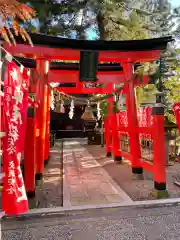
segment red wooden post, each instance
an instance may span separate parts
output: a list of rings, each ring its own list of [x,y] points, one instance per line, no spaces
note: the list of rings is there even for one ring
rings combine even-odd
[[[40,126],[38,126],[36,134],[37,134],[37,147],[36,151],[37,161],[36,180],[41,180],[43,175],[44,167],[44,163],[45,143],[46,126],[47,98],[47,85],[45,82],[45,73],[46,61],[43,59],[38,59],[37,62],[37,69],[39,73],[40,76],[39,83],[39,108],[37,111],[37,124]]]
[[[37,79],[36,83],[35,92],[35,99],[37,103],[38,103],[36,108],[35,109],[35,125],[36,133],[35,131],[36,136],[35,147],[35,161],[36,159],[35,164],[36,174],[35,178],[36,180],[40,180],[41,179],[41,175],[38,174],[39,157],[40,147],[40,117],[41,119],[40,114],[40,103],[39,105],[40,101],[40,79]]]
[[[51,91],[49,87],[48,86],[47,95],[47,110],[46,125],[46,130],[45,145],[45,164],[49,161],[50,155],[49,157],[50,151],[50,105]]]
[[[24,178],[27,195],[30,199],[31,198],[35,197],[35,142],[36,138],[35,133],[35,114],[34,107],[28,107],[28,112],[26,130],[25,144],[24,155]]]
[[[154,158],[154,186],[156,190],[161,191],[165,191],[166,189],[166,166],[165,168],[166,163],[165,158],[166,160],[165,152],[165,148],[164,129],[164,108],[162,104],[160,103],[159,103],[152,109],[153,121],[153,138]]]
[[[132,172],[133,174],[137,174],[138,177],[141,177],[143,172],[143,167],[142,169],[140,159],[141,155],[139,138],[139,134],[137,130],[138,126],[138,122],[136,105],[136,101],[134,85],[133,76],[133,64],[131,63],[126,63],[122,66],[124,67],[124,71],[126,75],[126,77],[129,82],[127,83],[126,90],[126,101],[127,111],[128,127],[130,139],[130,152],[132,156]]]
[[[34,135],[35,133],[34,140],[34,148],[33,150],[35,155],[34,156],[34,164],[35,178],[36,180],[37,165],[37,161],[38,157],[39,157],[37,153],[39,152],[39,118],[39,104],[38,105],[38,106],[34,105],[34,126],[35,130]],[[40,79],[36,79],[36,75],[35,71],[31,71],[29,90],[29,95],[33,95],[34,96],[37,103],[39,103],[39,88],[40,90],[39,82],[40,84]],[[28,151],[28,146],[27,144],[27,150],[25,151]],[[28,141],[28,138],[25,139]],[[28,155],[27,158],[28,160]],[[32,155],[32,152],[31,153]]]
[[[111,125],[112,123],[111,127],[112,125],[112,147],[114,156],[114,160],[118,162],[121,162],[122,158],[120,155],[120,137],[118,129],[118,116],[115,112],[112,116]]]
[[[36,128],[35,134],[36,138],[35,145],[35,161],[36,159],[35,163],[36,175],[36,180],[39,180],[39,175],[37,174],[38,164],[39,159],[40,143],[40,128],[39,130],[40,126],[40,116],[39,118],[40,112],[39,106],[39,102],[38,100],[38,105],[35,109],[35,130]],[[37,99],[38,99],[37,95],[36,98]]]
[[[105,137],[106,149],[106,151],[107,157],[111,157],[111,137],[110,126],[109,121],[110,121],[109,117],[105,119],[104,122]]]
[[[120,155],[120,141],[118,127],[118,117],[116,112],[114,112],[114,107],[115,101],[114,97],[112,97],[108,99],[109,104],[108,105],[108,112],[110,116],[111,120],[112,140],[112,150],[114,158],[114,160],[119,162],[123,159],[122,158]],[[111,92],[115,91],[115,85],[111,83],[109,87],[110,89],[111,87]]]
[[[113,99],[112,97],[107,100],[107,116],[104,122],[105,135],[106,149],[107,157],[111,157],[112,155],[112,122],[113,106]],[[111,82],[109,85],[108,83],[108,87],[113,93],[113,85]]]
[[[112,125],[113,109],[113,99],[112,97],[108,99],[107,107],[108,111],[107,116],[108,122],[108,126],[106,130],[107,131],[106,135],[108,138],[109,150],[107,152],[107,157],[113,156],[112,155],[113,150],[112,147],[112,134],[113,136],[112,129]],[[113,85],[114,84],[109,84],[109,88],[111,88],[113,92]]]

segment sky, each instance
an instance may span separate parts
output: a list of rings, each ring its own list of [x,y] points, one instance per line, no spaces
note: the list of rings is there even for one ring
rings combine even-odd
[[[179,6],[180,5],[180,1],[178,0],[172,0],[170,1],[174,7]]]
[[[96,32],[91,29],[90,28],[87,32],[88,41],[89,40],[96,40],[97,39],[97,35]]]

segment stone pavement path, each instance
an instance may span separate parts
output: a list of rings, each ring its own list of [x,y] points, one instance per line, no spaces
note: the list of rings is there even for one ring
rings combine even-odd
[[[89,205],[107,204],[120,203],[131,203],[132,201],[129,197],[119,186],[107,173],[104,169],[87,150],[85,144],[84,146],[82,140],[68,140],[64,142],[63,158],[64,178],[63,186],[64,190],[63,197],[63,206],[68,207],[72,206]]]
[[[39,208],[43,208],[58,207],[62,206],[63,201],[63,197],[62,184],[63,184],[62,177],[63,173],[62,172],[62,165],[63,165],[61,157],[60,147],[58,143],[56,143],[54,147],[51,149],[50,154],[50,159],[49,163],[45,167],[44,176],[44,180],[42,186],[39,187],[41,188],[37,188],[37,197],[40,203],[38,207]]]
[[[4,220],[2,223],[2,240],[180,240],[180,206],[175,207],[169,206],[170,207],[148,208],[113,208],[90,211],[85,211],[70,213],[67,215],[51,216],[47,216],[18,220]]]

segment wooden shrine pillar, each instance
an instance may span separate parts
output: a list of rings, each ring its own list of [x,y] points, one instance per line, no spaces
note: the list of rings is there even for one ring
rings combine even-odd
[[[117,114],[114,110],[114,104],[115,102],[113,97],[112,97],[108,99],[108,113],[107,122],[105,122],[105,126],[106,142],[107,156],[111,156],[113,151],[114,160],[118,162],[119,162],[123,159],[122,158],[120,155],[120,140],[118,128],[118,118]],[[115,84],[110,83],[109,86],[110,87],[112,92],[115,90],[114,85]]]
[[[106,144],[107,157],[111,157],[112,155],[113,150],[112,147],[112,122],[113,106],[113,99],[112,97],[108,99],[107,106],[107,111],[108,111],[107,115],[107,119],[104,125],[105,126],[105,130]]]
[[[114,157],[114,160],[119,163],[121,162],[122,158],[120,152],[120,137],[118,129],[119,128],[118,123],[118,117],[117,113],[113,113],[111,120],[112,132],[112,149]]]
[[[29,104],[28,103],[27,120],[25,137],[24,158],[24,181],[27,194],[28,198],[32,198],[35,197],[35,184],[36,164],[36,105],[32,102],[33,103]],[[31,71],[29,88],[28,93],[30,95],[34,97],[36,93],[37,83],[35,76],[35,72]]]
[[[35,156],[36,162],[35,160],[36,167],[35,165],[36,171],[35,179],[38,180],[39,180],[40,177],[38,173],[39,158],[40,144],[40,104],[39,95],[40,83],[40,79],[38,78],[36,85],[35,100],[37,103],[37,107],[35,109],[35,130],[36,128],[35,135],[36,135],[35,138]]]
[[[133,64],[131,63],[124,63],[123,66],[124,72],[126,76],[128,82],[126,86],[126,100],[127,112],[128,128],[130,139],[130,151],[132,158],[132,173],[139,178],[142,178],[143,170],[140,160],[141,154],[140,147],[139,134],[137,130],[138,126],[138,121],[136,105],[135,89],[134,85],[133,74]]]
[[[41,180],[43,176],[44,167],[45,153],[45,144],[46,130],[46,126],[47,106],[47,91],[46,76],[47,78],[46,71],[46,67],[47,63],[48,62],[43,59],[37,59],[37,69],[39,76],[39,88],[37,92],[36,98],[39,103],[39,107],[37,111],[37,117],[36,142],[37,143],[36,148],[37,167],[36,172],[36,180]]]
[[[50,87],[48,87],[47,92],[47,105],[46,120],[46,129],[45,144],[45,154],[44,158],[45,160],[45,164],[48,163],[50,156],[50,112],[51,96],[51,91]]]
[[[35,153],[35,144],[36,138],[35,133],[36,129],[35,126],[35,106],[28,106],[27,119],[25,140],[24,157],[24,178],[25,186],[28,198],[31,198],[35,197]]]
[[[114,158],[114,161],[118,163],[121,163],[122,159],[120,151],[120,138],[119,129],[118,118],[116,106],[116,98],[115,100],[113,96],[110,100],[112,103],[112,114],[111,121],[112,137],[112,150]],[[115,84],[112,85],[114,85],[113,87],[113,91],[115,91]]]
[[[154,160],[154,187],[160,194],[162,191],[167,194],[166,187],[166,163],[165,146],[164,127],[164,106],[162,103],[158,103],[152,108],[153,122],[153,140]],[[165,196],[165,194],[161,195],[163,196],[159,195],[160,197]]]
[[[112,126],[111,122],[113,111],[113,99],[112,97],[108,99],[107,100],[107,115],[105,120],[104,121],[105,140],[106,146],[106,155],[107,157],[111,157],[112,155]],[[109,85],[108,83],[108,87],[112,90],[110,91],[113,91],[113,84],[111,83]]]
[[[107,157],[111,157],[111,138],[110,123],[110,118],[108,117],[107,116],[105,120],[104,118],[104,131],[105,137],[106,151],[106,155]]]

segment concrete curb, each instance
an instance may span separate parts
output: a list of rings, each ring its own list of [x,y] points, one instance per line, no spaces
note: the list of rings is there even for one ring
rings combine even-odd
[[[174,199],[151,200],[147,201],[136,201],[130,204],[125,202],[120,204],[117,203],[115,204],[88,205],[80,206],[67,207],[47,208],[35,209],[31,210],[27,213],[19,216],[4,216],[3,219],[24,219],[37,217],[60,216],[68,216],[76,214],[82,214],[82,212],[88,211],[92,212],[94,210],[98,210],[102,209],[106,210],[112,208],[120,208],[130,210],[130,209],[143,208],[154,208],[176,206],[180,206],[180,198],[175,198],[177,199],[172,198]]]

